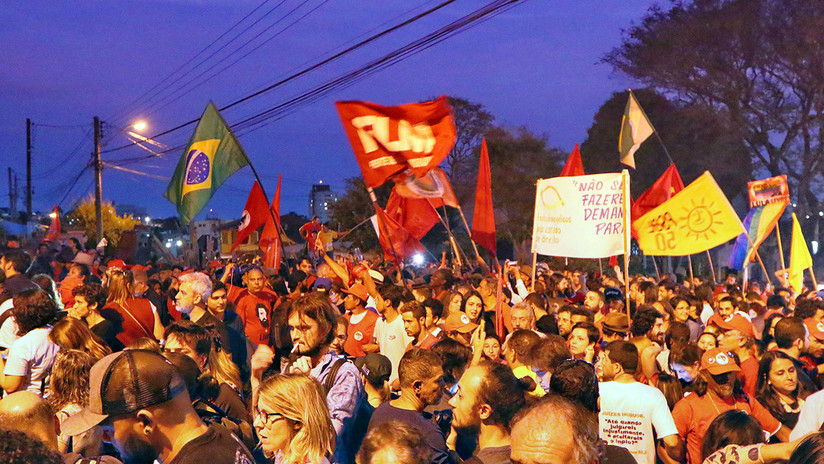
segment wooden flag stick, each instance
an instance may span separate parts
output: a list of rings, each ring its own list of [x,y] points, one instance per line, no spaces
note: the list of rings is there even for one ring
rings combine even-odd
[[[650,255],[650,257],[652,260],[654,267],[657,279],[660,280],[660,274],[656,259],[654,255]]]
[[[481,263],[486,264],[480,255],[477,245],[472,238],[472,234],[471,229],[468,224],[462,209],[459,203],[457,206],[460,216],[469,236],[475,254],[477,259]]]
[[[603,277],[603,269],[602,262],[602,258],[598,258],[599,270],[600,273]]]
[[[717,283],[719,281],[715,274],[715,272],[713,262],[708,248],[706,252],[711,272],[712,279]]]
[[[769,284],[771,285],[771,280],[758,251],[746,230],[743,231],[744,235],[746,236],[749,243],[750,247],[753,251],[762,269]],[[744,265],[745,267],[749,260],[749,256],[745,256]]]
[[[441,216],[437,209],[432,203],[431,199],[427,198],[428,204],[432,207],[436,214],[440,222],[445,228],[448,234],[449,239],[451,245],[455,251],[460,266],[462,266],[462,260],[460,256],[462,253],[465,259],[466,255],[463,251],[458,245],[456,240],[452,232],[447,218]]]
[[[625,309],[628,317],[631,321],[632,316],[630,311],[629,296],[629,261],[631,250],[631,246],[630,229],[631,225],[630,212],[630,178],[628,169],[623,169],[622,174],[623,212],[624,258]]]
[[[537,252],[533,252],[532,255],[531,286],[531,292],[534,292],[535,290],[536,268],[537,264]]]
[[[812,279],[813,285],[813,290],[816,291],[818,290],[818,286],[814,272],[812,267],[808,268],[809,271]]]
[[[691,289],[694,285],[694,279],[693,268],[691,259],[691,255],[687,255],[690,277],[690,287]]]

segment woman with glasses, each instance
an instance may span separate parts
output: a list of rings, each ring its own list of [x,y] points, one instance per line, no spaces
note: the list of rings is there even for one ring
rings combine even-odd
[[[328,464],[334,450],[336,436],[321,385],[314,379],[304,374],[273,374],[262,382],[258,390],[254,410],[254,424],[263,452],[276,464]]]

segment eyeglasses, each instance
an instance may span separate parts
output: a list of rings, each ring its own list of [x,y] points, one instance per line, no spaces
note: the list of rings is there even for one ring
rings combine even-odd
[[[713,380],[719,385],[725,385],[731,382],[734,378],[733,376],[728,373],[723,373],[725,374],[712,375]]]
[[[276,422],[283,419],[287,418],[281,414],[277,413],[271,413],[262,411],[256,407],[254,411],[256,417],[261,417],[263,422],[268,425]]]

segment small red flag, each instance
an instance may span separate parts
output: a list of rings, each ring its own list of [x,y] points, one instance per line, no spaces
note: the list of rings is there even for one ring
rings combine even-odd
[[[232,251],[243,242],[256,230],[265,223],[270,214],[266,199],[262,189],[256,180],[255,182],[246,203],[236,239],[231,247]]]
[[[486,249],[494,256],[496,255],[496,241],[494,211],[492,202],[491,181],[491,173],[488,152],[486,142],[484,137],[482,143],[474,209],[473,214],[471,237],[476,243],[482,246]]]
[[[397,253],[400,259],[406,258],[410,258],[416,254],[425,252],[425,248],[410,232],[405,229],[396,221],[387,215],[383,209],[376,205],[375,206],[377,218],[378,237],[384,252],[384,260],[395,262],[395,258],[394,253]]]
[[[43,241],[57,241],[61,233],[61,226],[59,212],[57,204],[54,208],[53,217],[47,234]]]
[[[560,172],[560,177],[573,176],[580,176],[585,175],[585,172],[583,166],[578,144],[576,143],[573,150],[568,159],[561,173]]]
[[[393,188],[386,206],[386,211],[387,215],[399,223],[405,229],[417,239],[419,240],[429,232],[433,226],[439,222],[438,214],[434,208],[436,202],[442,203],[440,199],[412,198],[406,198],[402,196]]]
[[[280,222],[280,218],[279,209],[281,189],[281,174],[279,174],[277,189],[271,205],[271,213],[267,218],[259,243],[259,247],[264,251],[263,264],[264,266],[278,269],[280,265],[281,257],[280,234],[279,236]],[[271,218],[274,217],[277,223]]]
[[[670,164],[666,171],[657,179],[653,185],[636,199],[631,208],[631,218],[633,223],[646,213],[654,209],[668,200],[677,193],[684,189],[684,185],[680,176],[674,164]],[[638,237],[635,227],[633,225],[632,232],[632,236],[637,239]]]

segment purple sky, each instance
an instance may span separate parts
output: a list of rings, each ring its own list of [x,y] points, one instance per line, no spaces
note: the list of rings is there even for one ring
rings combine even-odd
[[[188,73],[159,97],[129,109],[130,104],[260,4],[262,0],[200,0],[115,2],[35,0],[4,5],[0,44],[0,142],[3,206],[7,206],[7,165],[20,176],[21,210],[25,183],[25,117],[34,121],[34,209],[47,210],[64,197],[69,182],[90,158],[92,117],[98,115],[111,125],[103,150],[129,142],[116,132],[138,119],[147,120],[149,136],[199,116],[210,98],[220,107],[267,85],[345,44],[378,31],[418,5],[417,13],[439,2],[385,0],[376,3],[357,0],[288,0],[200,68]],[[497,117],[497,123],[512,127],[524,125],[536,133],[548,135],[550,144],[568,151],[584,138],[596,111],[612,94],[633,84],[597,61],[620,41],[620,30],[639,20],[653,1],[635,0],[600,2],[524,0],[519,6],[331,96],[316,102],[239,139],[273,195],[279,171],[283,173],[282,210],[307,214],[309,185],[321,179],[341,191],[344,178],[360,175],[333,104],[335,100],[365,100],[388,105],[408,103],[444,94],[459,96],[484,105]],[[483,2],[460,0],[431,16],[329,66],[223,113],[230,124],[277,104],[417,38],[475,9]],[[103,175],[104,199],[145,206],[153,217],[175,215],[174,206],[161,196],[168,182],[106,168]],[[248,167],[232,176],[208,206],[221,218],[239,217],[253,179]],[[202,72],[221,68],[316,6],[315,11],[225,71],[175,101],[167,94]],[[170,176],[181,153],[127,166],[157,176]],[[89,169],[61,205],[64,209],[92,191],[93,179]],[[295,12],[241,51],[215,64],[258,32],[296,7]],[[174,147],[188,140],[194,125],[157,139]],[[104,160],[142,156],[148,152],[134,148],[104,155]],[[219,45],[281,1],[270,0]]]

